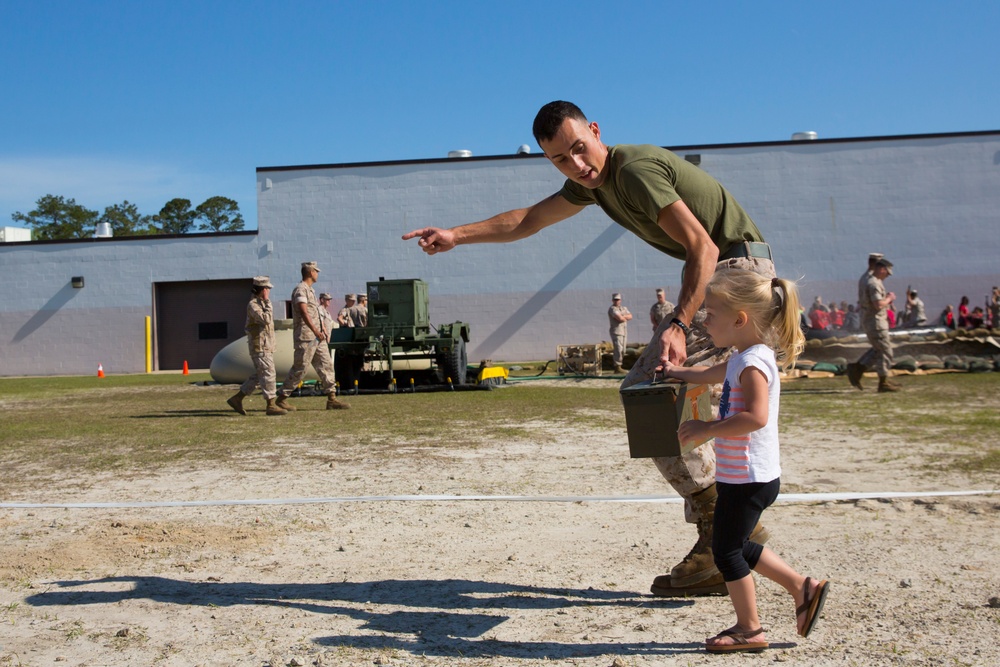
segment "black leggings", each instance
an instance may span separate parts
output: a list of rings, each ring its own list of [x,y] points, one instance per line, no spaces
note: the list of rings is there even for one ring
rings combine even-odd
[[[716,484],[718,496],[714,513],[713,536],[714,563],[727,582],[738,580],[748,575],[756,565],[764,547],[748,540],[764,509],[774,503],[780,488],[780,478],[766,483],[730,484],[720,482]]]

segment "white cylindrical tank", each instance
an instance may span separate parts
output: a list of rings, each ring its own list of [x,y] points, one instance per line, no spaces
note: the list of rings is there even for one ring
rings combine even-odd
[[[210,371],[213,380],[221,384],[241,384],[256,371],[249,354],[247,339],[245,336],[231,343],[218,352],[211,362]],[[278,383],[285,379],[294,361],[293,319],[275,320],[275,352],[273,356]],[[304,380],[319,380],[315,370],[309,363]]]
[[[816,140],[818,136],[817,132],[813,131],[806,131],[802,132],[796,132],[792,134],[791,139],[794,141],[801,141]]]

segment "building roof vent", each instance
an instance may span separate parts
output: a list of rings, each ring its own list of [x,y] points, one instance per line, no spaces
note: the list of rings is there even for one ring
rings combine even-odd
[[[813,131],[806,131],[802,132],[796,132],[792,134],[791,139],[794,141],[805,141],[816,140],[818,136],[817,132]]]
[[[517,148],[516,154],[531,154],[531,149],[528,144],[522,144]]]
[[[95,234],[94,236],[97,238],[111,238],[113,235],[112,229],[110,223],[106,222],[101,222],[97,224]]]
[[[472,151],[465,149],[458,150],[452,150],[447,153],[448,158],[465,158],[472,157]]]

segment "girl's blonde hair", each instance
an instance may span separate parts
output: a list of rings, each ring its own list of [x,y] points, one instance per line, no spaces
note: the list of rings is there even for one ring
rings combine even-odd
[[[706,294],[718,299],[730,309],[745,312],[760,338],[775,351],[780,366],[784,370],[792,366],[805,347],[805,339],[800,326],[800,306],[795,283],[786,279],[769,278],[745,269],[728,268],[715,271],[706,288]]]

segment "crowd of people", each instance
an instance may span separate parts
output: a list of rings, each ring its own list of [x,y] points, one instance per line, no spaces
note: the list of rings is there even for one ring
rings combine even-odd
[[[925,306],[916,289],[908,288],[902,312],[897,310],[895,303],[889,304],[885,311],[889,329],[943,326],[952,329],[973,329],[985,327],[1000,328],[1000,287],[994,286],[984,306],[970,307],[970,298],[962,295],[957,312],[952,304],[948,304],[936,319],[932,320],[927,317]],[[838,331],[862,332],[860,306],[843,301],[824,304],[821,297],[816,296],[808,311],[803,308],[801,318],[802,329],[817,331]]]

